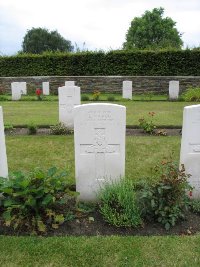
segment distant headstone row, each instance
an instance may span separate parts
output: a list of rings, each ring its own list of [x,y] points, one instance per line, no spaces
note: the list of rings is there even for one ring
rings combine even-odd
[[[169,84],[169,99],[172,100],[177,100],[179,97],[179,81],[170,81]],[[132,81],[123,81],[122,92],[122,97],[125,99],[132,99]]]

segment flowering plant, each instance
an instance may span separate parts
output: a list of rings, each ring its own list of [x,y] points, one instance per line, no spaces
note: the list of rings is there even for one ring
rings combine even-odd
[[[37,88],[36,91],[36,93],[38,100],[42,100],[41,96],[42,92],[43,91],[39,88]]]
[[[139,125],[144,131],[145,132],[151,134],[153,134],[156,128],[156,126],[153,122],[153,118],[155,114],[155,112],[149,112],[148,114],[150,118],[150,121],[149,121],[146,119],[144,117],[139,119]]]
[[[98,101],[100,97],[101,92],[97,90],[96,89],[93,93],[92,98],[94,101]]]

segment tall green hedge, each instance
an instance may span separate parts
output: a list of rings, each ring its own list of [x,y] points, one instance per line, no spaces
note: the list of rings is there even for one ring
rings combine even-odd
[[[157,52],[147,51],[136,51],[132,52],[120,51],[112,51],[107,53],[101,52],[89,52],[75,53],[52,55],[54,54],[38,55],[22,55],[6,57],[0,57],[0,77],[31,76],[87,76],[118,75],[133,76],[137,75],[156,76],[174,76],[178,75],[189,76],[200,76],[200,51],[186,50],[180,51],[161,51]]]

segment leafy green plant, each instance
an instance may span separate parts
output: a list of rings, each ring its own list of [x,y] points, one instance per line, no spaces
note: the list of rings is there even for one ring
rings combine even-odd
[[[183,97],[185,101],[193,101],[195,102],[200,101],[200,87],[196,87],[198,88],[190,88],[186,90],[186,92],[181,96]]]
[[[106,184],[101,190],[99,194],[99,198],[100,202],[99,207],[100,211],[103,216],[105,221],[109,222],[109,223],[118,227],[125,226],[131,226],[136,227],[142,224],[142,220],[140,215],[140,211],[136,200],[136,196],[130,182],[123,180],[120,182],[113,182],[110,184]]]
[[[97,101],[101,98],[100,97],[101,92],[97,90],[96,89],[93,93],[92,98],[93,101]]]
[[[139,120],[139,127],[142,128],[145,133],[153,134],[155,132],[156,126],[153,121],[153,118],[155,114],[155,112],[149,112],[148,114],[149,118],[148,119],[144,118],[145,117],[139,119],[138,122]]]
[[[200,200],[198,199],[191,199],[189,205],[190,203],[190,207],[192,211],[193,212],[199,214],[200,214]]]
[[[141,191],[140,200],[139,202],[141,206],[143,217],[150,220],[154,219],[165,226],[166,230],[175,225],[178,219],[183,219],[185,211],[189,208],[189,199],[185,192],[191,190],[187,180],[190,175],[186,175],[184,167],[182,164],[180,171],[176,164],[170,160],[168,161],[163,161],[161,165],[157,167],[156,172],[159,174],[160,178],[157,183],[151,184],[146,184]]]
[[[87,95],[82,95],[81,97],[81,101],[89,101],[89,96]]]
[[[54,135],[61,135],[72,134],[73,132],[73,130],[68,128],[63,124],[61,123],[59,123],[53,126],[50,126],[51,134]]]
[[[111,101],[115,101],[115,96],[111,95],[107,97],[107,100],[113,102]]]
[[[4,130],[7,131],[12,131],[14,128],[12,124],[5,124],[4,126]]]
[[[33,123],[29,123],[31,124],[27,125],[28,131],[29,129],[29,134],[32,135],[36,134],[37,132],[37,126]]]
[[[10,226],[16,229],[26,229],[34,233],[42,232],[46,232],[48,227],[56,229],[64,222],[66,218],[70,218],[72,216],[76,201],[74,193],[70,191],[67,182],[67,173],[58,173],[57,169],[54,167],[45,172],[39,169],[35,169],[34,171],[24,175],[22,172],[16,172],[11,175],[10,179],[0,178],[0,205],[3,219],[6,226]]]

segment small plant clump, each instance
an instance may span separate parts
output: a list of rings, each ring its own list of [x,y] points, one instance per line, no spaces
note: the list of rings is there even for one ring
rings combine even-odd
[[[153,121],[153,117],[155,116],[155,112],[149,112],[148,114],[149,118],[147,119],[143,118],[145,117],[139,119],[138,122],[139,120],[139,126],[142,130],[143,129],[144,132],[150,134],[154,134],[155,132],[156,126]]]
[[[30,123],[27,127],[29,131],[29,134],[32,135],[36,134],[37,132],[37,125],[33,124],[35,123]]]
[[[169,160],[170,161],[166,161],[162,161],[161,165],[156,170],[161,178],[158,181],[151,185],[147,184],[144,186],[140,193],[140,200],[139,202],[141,206],[143,217],[149,220],[155,220],[164,225],[167,231],[170,227],[174,226],[179,219],[184,219],[185,212],[189,209],[189,196],[187,196],[186,192],[191,192],[191,188],[188,183],[188,179],[190,176],[185,173],[184,165],[182,165],[180,171],[176,164]]]
[[[100,96],[101,92],[97,90],[96,89],[93,93],[92,98],[93,101],[97,101],[100,100]]]
[[[75,193],[70,191],[67,182],[67,174],[64,172],[59,174],[55,167],[54,167],[45,172],[39,169],[35,169],[34,171],[24,175],[22,172],[15,172],[8,179],[0,178],[0,208],[5,225],[17,229],[25,229],[35,234],[47,232],[47,228],[57,228],[66,220],[72,217],[76,202]]]
[[[115,101],[115,96],[111,95],[107,97],[107,100],[111,102],[114,101]]]
[[[192,101],[196,102],[200,101],[200,87],[196,87],[198,88],[190,88],[186,90],[186,91],[182,96],[185,101],[189,101],[194,102]]]
[[[81,97],[81,101],[89,101],[90,100],[88,95],[82,95]]]
[[[53,126],[50,126],[51,134],[54,135],[60,135],[73,134],[73,130],[68,128],[62,123],[59,123]]]
[[[200,200],[198,199],[191,199],[190,202],[190,207],[191,211],[195,213],[200,214]],[[192,197],[192,192],[191,195]]]
[[[99,207],[100,211],[103,216],[104,220],[115,226],[119,227],[126,226],[131,226],[136,227],[142,224],[142,219],[141,219],[139,207],[136,200],[136,195],[129,181],[124,181],[118,182],[114,182],[110,184],[106,184],[104,188],[100,192],[99,196],[100,202]]]
[[[41,97],[42,91],[40,88],[37,88],[36,91],[37,100],[40,101],[42,100],[42,95]]]
[[[12,132],[14,129],[13,125],[11,124],[5,124],[4,126],[4,130],[7,131],[8,131]]]

